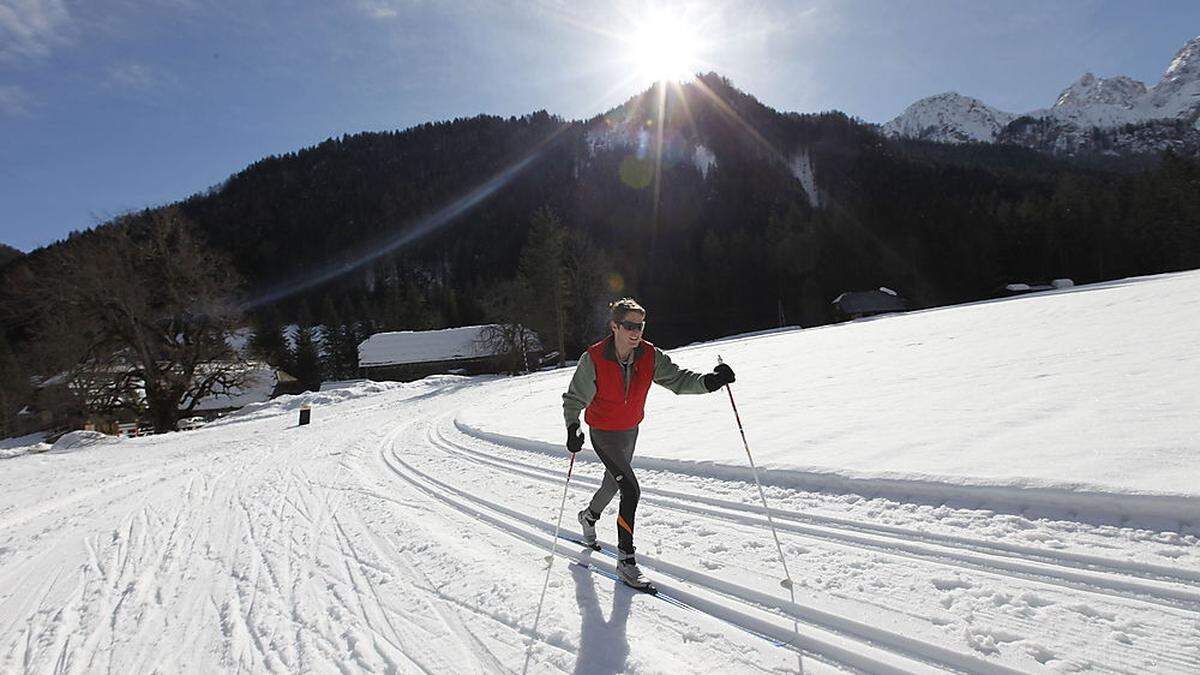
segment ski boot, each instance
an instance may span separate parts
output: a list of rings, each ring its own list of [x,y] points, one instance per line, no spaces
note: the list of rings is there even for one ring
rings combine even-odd
[[[648,578],[644,575],[636,564],[634,554],[622,552],[616,568],[619,577],[625,584],[637,590],[649,593],[656,593],[657,589],[651,584]]]
[[[595,524],[597,519],[593,518],[589,508],[585,508],[578,513],[578,520],[582,529],[582,538],[585,545],[594,548],[598,548]]]

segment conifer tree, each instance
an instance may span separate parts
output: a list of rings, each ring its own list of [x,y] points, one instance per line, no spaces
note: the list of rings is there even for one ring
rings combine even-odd
[[[305,320],[295,329],[294,346],[292,352],[293,374],[307,390],[315,391],[320,389],[322,378],[322,367],[319,347],[316,340],[313,326]]]
[[[551,340],[561,366],[565,361],[568,314],[571,308],[571,288],[566,266],[566,231],[556,213],[546,205],[534,213],[519,260],[517,292],[527,296],[517,303],[517,310],[527,324],[540,335]]]
[[[29,379],[16,355],[11,349],[2,331],[0,331],[0,438],[16,435],[18,414],[32,392]]]
[[[249,343],[252,353],[274,367],[286,368],[289,362],[290,356],[286,341],[274,310],[268,309],[257,316]]]

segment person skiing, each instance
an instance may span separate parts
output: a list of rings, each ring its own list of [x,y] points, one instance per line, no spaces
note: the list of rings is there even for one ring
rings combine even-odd
[[[579,418],[581,410],[588,426],[593,448],[607,470],[602,481],[587,507],[577,513],[586,544],[596,548],[595,524],[616,493],[620,492],[617,520],[618,548],[618,575],[627,585],[640,590],[654,590],[649,581],[636,565],[633,539],[636,509],[640,495],[639,484],[630,466],[650,384],[654,382],[678,394],[699,394],[713,392],[736,380],[729,365],[721,363],[711,373],[703,374],[680,368],[665,353],[643,338],[646,322],[646,310],[632,298],[624,298],[610,304],[609,336],[589,347],[581,356],[563,399],[568,451],[575,454],[582,449],[584,441]]]

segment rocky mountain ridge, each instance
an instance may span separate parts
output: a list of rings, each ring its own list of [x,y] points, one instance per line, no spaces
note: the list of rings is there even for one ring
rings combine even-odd
[[[976,142],[1011,143],[1061,155],[1099,154],[1103,155],[1154,154],[1169,150],[1195,156],[1200,155],[1200,35],[1182,46],[1158,83],[1152,87],[1127,76],[1098,77],[1088,72],[1062,91],[1053,106],[1020,114],[1009,113],[953,91],[918,100],[880,129],[888,136],[953,143]]]

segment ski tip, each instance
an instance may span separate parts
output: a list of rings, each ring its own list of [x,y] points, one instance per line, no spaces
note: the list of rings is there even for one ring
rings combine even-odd
[[[567,537],[566,539],[571,542],[594,551],[601,551],[602,549],[601,545],[597,543],[593,544],[590,544],[579,539]]]
[[[644,586],[639,586],[631,584],[629,582],[622,579],[622,582],[628,587],[636,591],[653,595],[657,595],[658,589],[650,583]]]

